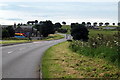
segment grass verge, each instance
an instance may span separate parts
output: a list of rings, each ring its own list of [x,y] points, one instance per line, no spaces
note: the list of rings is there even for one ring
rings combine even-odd
[[[43,39],[44,40],[55,40],[64,38],[64,36],[59,34],[50,34],[49,36]]]
[[[30,42],[30,40],[6,40],[4,41],[0,41],[0,44],[8,44],[19,43]],[[41,39],[44,40],[53,40],[60,39],[64,38],[64,36],[59,34],[50,34],[47,38]],[[34,41],[42,41],[40,40],[31,40]]]
[[[43,56],[42,61],[42,68],[43,78],[119,78],[120,76],[120,71],[115,65],[111,64],[106,61],[102,59],[96,58],[92,58],[87,56],[81,55],[83,54],[78,54],[74,52],[72,52],[69,48],[69,44],[71,43],[67,42],[63,42],[63,43],[58,44],[48,49]]]
[[[6,40],[4,41],[0,41],[0,44],[6,44],[19,43],[30,42],[29,40]]]

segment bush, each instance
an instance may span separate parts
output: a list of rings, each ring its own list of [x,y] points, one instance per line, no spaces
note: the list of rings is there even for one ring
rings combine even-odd
[[[87,41],[89,39],[88,36],[88,32],[89,32],[85,26],[85,25],[80,24],[76,23],[72,23],[71,26],[71,35],[72,35],[74,40],[78,40]]]

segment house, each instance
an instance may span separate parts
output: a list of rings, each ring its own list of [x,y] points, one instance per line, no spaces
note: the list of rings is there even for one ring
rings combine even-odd
[[[36,37],[38,32],[37,33],[37,29],[36,29],[31,26],[17,26],[19,27],[15,28],[15,32],[18,33],[23,33],[28,37],[32,36],[30,37]]]

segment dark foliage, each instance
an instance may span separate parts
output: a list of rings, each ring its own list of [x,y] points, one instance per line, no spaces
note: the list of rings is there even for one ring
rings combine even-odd
[[[91,25],[91,23],[89,22],[87,22],[87,27],[90,27]]]
[[[12,26],[9,26],[3,29],[2,30],[2,38],[14,37],[15,31]]]
[[[106,22],[105,25],[108,26],[109,24],[110,23]]]
[[[97,26],[97,22],[95,22],[94,21],[93,26]]]
[[[120,22],[119,21],[118,26],[120,26]]]
[[[63,26],[58,22],[59,23],[55,23],[54,25],[55,31],[59,31],[57,30]]]
[[[86,25],[78,24],[79,23],[75,24],[77,23],[72,23],[71,26],[71,35],[72,35],[74,40],[80,40],[87,41],[89,39],[88,36],[88,32],[89,32],[85,26]]]
[[[66,22],[64,21],[61,23],[64,25],[66,25]]]
[[[5,29],[7,29],[10,37],[14,37],[15,33],[15,31],[12,26],[9,26]]]
[[[99,26],[102,26],[104,24],[101,22],[100,21]]]
[[[2,29],[2,38],[6,38],[10,37],[10,36],[7,29]]]
[[[38,20],[35,20],[35,24],[39,23],[38,22]]]
[[[84,25],[86,25],[86,23],[84,22],[81,23]]]
[[[115,23],[112,24],[115,25]]]
[[[41,36],[46,37],[50,34],[54,34],[55,32],[54,26],[52,22],[50,21],[42,21],[38,24],[33,26],[35,28],[40,32],[40,36],[43,35]]]

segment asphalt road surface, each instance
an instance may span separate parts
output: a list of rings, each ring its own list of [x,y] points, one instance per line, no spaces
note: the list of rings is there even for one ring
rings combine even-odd
[[[49,48],[49,47],[61,42],[66,41],[66,39],[61,39],[59,40],[45,41],[41,41],[37,42],[29,43],[14,45],[2,47],[2,78],[38,78],[39,76],[39,67],[41,59],[42,56],[45,50]]]

